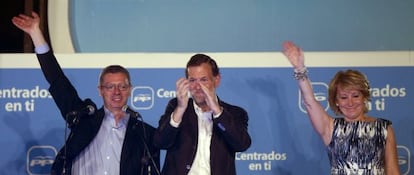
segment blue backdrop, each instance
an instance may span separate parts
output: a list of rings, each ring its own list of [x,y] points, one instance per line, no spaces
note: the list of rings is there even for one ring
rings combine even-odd
[[[237,154],[236,161],[238,175],[259,175],[290,174],[295,175],[312,174],[316,175],[329,174],[329,164],[324,145],[312,127],[300,104],[301,97],[295,80],[293,80],[291,68],[222,68],[222,81],[217,94],[225,101],[246,108],[250,118],[249,129],[253,141],[251,147],[247,151]],[[48,174],[52,162],[57,151],[62,145],[64,141],[65,124],[57,108],[47,92],[48,85],[44,79],[40,69],[36,68],[20,69],[0,69],[0,142],[2,146],[0,150],[0,174]],[[398,145],[399,161],[402,174],[410,174],[412,150],[414,149],[414,118],[412,117],[414,100],[412,93],[414,89],[412,78],[414,71],[413,67],[353,67],[366,73],[370,81],[373,96],[369,115],[392,120]],[[145,121],[156,127],[159,117],[163,113],[166,103],[175,96],[175,80],[182,76],[184,71],[180,68],[151,69],[147,68],[130,68],[134,89],[130,97],[147,97],[145,101],[130,100],[130,106],[141,113]],[[99,107],[102,103],[96,88],[100,69],[92,68],[80,69],[66,68],[65,72],[78,90],[81,97],[93,99]],[[310,67],[310,74],[317,97],[323,105],[328,108],[326,99],[327,95],[327,85],[331,77],[335,72],[345,68],[333,67]]]
[[[414,49],[414,1],[360,0],[333,1],[327,0],[224,0],[212,0],[206,1],[196,0],[69,0],[69,15],[71,32],[76,52],[86,53],[91,52],[213,52],[261,52],[272,51],[285,40],[291,40],[299,43],[301,47],[308,51],[345,51],[410,50]]]
[[[414,74],[412,52],[414,44],[414,1],[393,2],[384,0],[364,1],[359,0],[338,2],[321,0],[310,1],[260,0],[199,1],[189,0],[153,0],[149,1],[139,0],[74,0],[55,2],[69,3],[69,27],[76,52],[87,53],[128,52],[159,53],[228,52],[271,52],[285,40],[295,41],[307,51],[409,51],[402,53],[409,67],[353,67],[366,73],[370,80],[373,94],[370,115],[390,119],[393,123],[398,144],[399,162],[402,174],[413,174],[410,169],[413,165],[411,158],[414,145],[413,107],[414,103],[412,74]],[[309,174],[314,175],[329,174],[329,164],[324,145],[313,129],[299,102],[301,98],[290,68],[276,67],[251,68],[247,66],[242,68],[222,68],[222,82],[217,93],[221,99],[244,108],[248,111],[250,117],[249,130],[253,140],[252,145],[246,152],[238,153],[236,158],[238,175],[298,175]],[[65,124],[47,90],[48,86],[39,68],[32,66],[25,67],[25,60],[16,59],[24,66],[8,66],[15,56],[0,56],[0,174],[48,174],[56,152],[64,143]],[[166,103],[175,96],[175,80],[183,75],[184,69],[174,67],[170,68],[130,68],[134,86],[130,105],[141,113],[145,121],[156,127],[159,117],[163,113]],[[101,100],[96,89],[100,68],[98,60],[77,60],[71,68],[66,68],[65,72],[76,87],[83,98],[91,98],[101,106]],[[344,67],[330,66],[326,67],[310,67],[310,74],[318,99],[327,108],[327,84],[334,73]],[[356,64],[370,62],[368,66],[376,66],[376,57],[381,57],[383,53],[377,53],[373,60],[363,59],[350,61],[345,60],[336,65]],[[250,65],[257,62],[254,57],[244,63]],[[391,57],[383,60],[390,64],[395,58]],[[133,101],[144,96],[145,101]],[[144,62],[152,62],[150,55]],[[134,60],[133,65],[142,64]],[[165,62],[156,64],[162,66]]]

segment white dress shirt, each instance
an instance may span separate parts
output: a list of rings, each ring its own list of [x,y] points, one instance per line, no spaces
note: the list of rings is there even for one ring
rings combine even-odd
[[[195,158],[188,174],[189,175],[211,175],[210,160],[210,149],[213,126],[212,118],[217,118],[222,114],[220,113],[213,116],[213,112],[211,111],[203,112],[201,108],[197,106],[197,104],[193,101],[194,108],[197,115],[198,127],[198,138],[197,149],[196,153]],[[180,123],[175,122],[173,119],[173,114],[171,114],[170,124],[175,127],[178,127]]]
[[[206,112],[202,112],[201,108],[195,105],[195,110],[198,117],[198,139],[196,155],[190,170],[188,174],[191,175],[209,175],[211,174],[210,167],[210,148],[212,132],[213,123],[212,120],[212,112],[210,111]]]

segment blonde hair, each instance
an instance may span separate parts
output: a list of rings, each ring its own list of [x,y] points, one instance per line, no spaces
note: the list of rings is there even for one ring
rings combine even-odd
[[[328,96],[328,100],[331,110],[337,115],[342,113],[339,108],[336,104],[336,101],[338,88],[345,89],[352,89],[360,91],[363,96],[364,101],[366,102],[371,100],[369,83],[366,76],[362,73],[356,70],[353,70],[349,69],[345,71],[341,71],[337,72],[331,81],[329,85]],[[368,108],[366,105],[364,108],[364,113],[368,113]]]

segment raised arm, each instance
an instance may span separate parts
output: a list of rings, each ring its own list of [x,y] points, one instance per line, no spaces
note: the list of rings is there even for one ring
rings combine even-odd
[[[302,50],[291,41],[287,41],[283,43],[283,53],[291,63],[294,69],[294,76],[298,83],[301,92],[303,97],[303,103],[306,109],[307,113],[314,128],[321,137],[326,146],[330,143],[332,135],[333,127],[333,118],[329,116],[317,100],[315,99],[314,94],[310,80],[308,79],[307,70],[304,63],[304,55]]]
[[[31,16],[26,16],[28,15],[21,14],[12,18],[12,21],[14,25],[23,31],[30,35],[31,38],[35,47],[39,47],[43,45],[47,44],[42,33],[42,32],[39,27],[40,19],[38,15],[34,12],[32,12]]]
[[[61,76],[63,76],[63,72],[55,57],[51,51],[48,44],[45,39],[43,34],[39,27],[40,20],[39,15],[32,11],[32,16],[21,14],[12,18],[13,24],[20,29],[28,34],[31,38],[35,47],[35,51],[36,51],[39,63],[47,81],[51,84],[53,82]]]
[[[39,27],[40,19],[38,15],[34,12],[32,12],[31,16],[21,14],[12,18],[12,22],[16,27],[29,34],[34,44],[37,58],[40,64],[41,69],[46,79],[50,85],[49,90],[61,112],[62,116],[66,119],[66,114],[71,111],[75,109],[79,109],[84,103],[79,97],[76,90],[71,83],[64,74],[56,58],[45,39],[43,34]],[[73,121],[68,119],[67,121]]]

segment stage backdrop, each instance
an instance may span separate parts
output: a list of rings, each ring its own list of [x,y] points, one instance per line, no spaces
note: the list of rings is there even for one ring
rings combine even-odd
[[[252,144],[249,149],[236,155],[237,172],[241,175],[298,175],[309,174],[314,175],[329,174],[329,164],[327,154],[321,140],[313,129],[300,102],[302,97],[292,76],[290,65],[280,53],[208,53],[214,57],[221,67],[222,81],[217,94],[226,102],[240,106],[246,109],[250,117],[248,130],[252,138]],[[39,67],[34,54],[2,54],[0,58],[0,152],[0,174],[26,174],[35,175],[48,174],[49,170],[57,151],[64,144],[65,124],[48,91],[48,86]],[[369,77],[372,96],[369,115],[392,120],[398,145],[399,163],[402,174],[412,174],[411,152],[414,148],[414,100],[413,96],[414,86],[412,76],[414,72],[412,53],[408,52],[309,53],[307,63],[317,99],[330,112],[327,100],[327,86],[331,77],[339,70],[357,69],[365,73]],[[100,107],[103,103],[97,91],[97,82],[101,68],[109,64],[120,64],[128,68],[132,76],[133,88],[129,105],[140,113],[145,121],[156,127],[160,116],[164,111],[166,103],[175,96],[175,81],[184,75],[184,66],[191,53],[181,54],[56,54],[67,75],[77,89],[81,98],[92,98]]]

